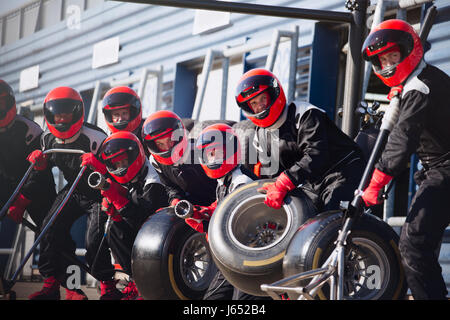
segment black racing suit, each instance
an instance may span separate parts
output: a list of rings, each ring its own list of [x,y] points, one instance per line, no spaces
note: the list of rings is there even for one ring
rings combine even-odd
[[[265,297],[254,296],[243,292],[236,288],[224,277],[222,273],[218,270],[215,276],[211,282],[202,300],[265,300]],[[239,187],[257,179],[257,177],[243,166],[239,166],[220,179],[218,179],[218,184],[216,189],[217,203],[218,204],[229,194]],[[207,230],[206,225],[203,230]]]
[[[336,126],[322,110],[306,102],[290,103],[274,126],[270,128],[257,127],[253,145],[257,149],[258,160],[261,164],[261,178],[273,178],[284,172],[296,186],[301,185],[301,189],[311,198],[318,212],[338,209],[340,201],[349,201],[353,198],[354,192],[357,187],[365,166],[361,150],[357,144]],[[276,125],[281,120],[282,125]]]
[[[186,152],[190,153],[184,156],[188,157],[184,163],[176,165],[166,165],[158,163],[153,157],[150,158],[151,164],[154,166],[160,177],[161,181],[166,187],[170,203],[175,199],[185,199],[195,205],[208,206],[216,200],[216,196],[215,192],[217,184],[217,181],[208,177],[199,163],[194,157],[194,148],[191,142]]]
[[[412,154],[416,153],[423,166],[423,170],[417,171],[414,177],[419,187],[414,196],[407,217],[406,222],[402,228],[399,247],[408,284],[415,299],[445,299],[447,292],[445,283],[442,276],[442,270],[438,262],[440,245],[444,231],[450,221],[450,212],[447,200],[450,194],[450,127],[448,121],[450,117],[450,106],[448,96],[450,85],[450,77],[436,67],[426,64],[422,61],[416,71],[409,77],[404,86],[400,104],[400,114],[399,119],[391,133],[382,155],[376,167],[383,172],[391,176],[395,176],[405,169]]]
[[[71,227],[75,221],[87,213],[86,251],[86,261],[91,267],[98,249],[101,239],[106,218],[101,212],[101,196],[99,191],[88,186],[87,179],[92,170],[87,168],[71,196],[52,225],[42,239],[40,246],[39,271],[45,278],[54,276],[62,280],[67,276],[66,270],[70,263],[61,256],[62,251],[72,256],[75,252],[75,244],[70,234]],[[54,149],[74,149],[96,154],[106,135],[101,129],[85,122],[79,132],[72,138],[64,140],[59,139],[47,131],[42,135],[41,144],[43,150]],[[56,167],[60,169],[67,183],[59,192],[44,222],[45,226],[68,192],[81,169],[81,154],[53,153],[48,157],[48,167]],[[108,247],[104,249],[99,255],[95,270],[91,270],[91,274],[99,280],[107,280],[112,279],[114,272]]]
[[[33,151],[40,148],[40,138],[43,131],[38,124],[20,115],[16,115],[14,119],[9,126],[0,129],[0,146],[2,151],[0,153],[0,206],[2,209],[23,177],[30,165],[26,158]],[[43,220],[56,196],[55,185],[51,171],[48,167],[46,170],[32,172],[19,192],[32,202],[27,206],[27,211],[39,229]],[[1,224],[0,237],[4,237],[13,236],[12,232],[14,225],[12,222],[4,220]]]
[[[118,212],[123,220],[113,222],[108,234],[108,243],[115,258],[124,270],[131,276],[131,255],[134,241],[141,226],[150,215],[154,214],[157,209],[168,206],[167,195],[165,188],[161,183],[158,175],[153,167],[147,159],[144,166],[140,172],[137,181],[124,185],[128,190],[127,198],[131,201]]]

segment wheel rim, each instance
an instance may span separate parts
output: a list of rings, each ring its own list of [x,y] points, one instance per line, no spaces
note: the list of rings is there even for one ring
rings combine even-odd
[[[185,284],[192,290],[201,291],[206,289],[214,275],[213,268],[214,264],[205,240],[201,233],[195,233],[189,237],[183,246],[180,255],[180,270],[181,276]]]
[[[344,283],[344,295],[346,299],[370,300],[375,299],[379,299],[385,291],[388,285],[390,278],[390,269],[389,260],[384,250],[375,242],[366,238],[352,238],[352,242],[346,255],[346,259]]]
[[[285,238],[291,227],[292,223],[292,211],[286,204],[280,209],[274,209],[267,206],[263,201],[265,195],[257,195],[247,199],[236,207],[232,212],[227,222],[227,230],[231,240],[238,246],[246,250],[255,251],[265,250],[275,246]]]

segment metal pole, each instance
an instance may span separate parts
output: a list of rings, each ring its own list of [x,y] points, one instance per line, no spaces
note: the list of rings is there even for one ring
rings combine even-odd
[[[138,90],[138,95],[143,101],[144,93],[144,92],[148,78],[148,69],[146,68],[145,67],[142,71],[141,77]]]
[[[221,99],[220,120],[225,120],[226,118],[226,105],[227,101],[228,81],[229,68],[230,62],[230,58],[228,57],[223,57],[222,62],[222,82]]]
[[[0,213],[0,221],[3,219],[7,212],[7,211],[14,200],[30,174],[32,172],[34,165],[35,164],[30,164],[29,168],[27,170],[22,179],[19,183],[7,202],[3,207]]]
[[[54,212],[46,226],[44,227],[33,245],[23,259],[21,263],[11,279],[9,284],[14,284],[17,278],[20,273],[33,252],[55,220],[67,202],[69,198],[72,194],[87,167],[83,166],[80,170],[77,176],[67,194],[55,212]]]
[[[278,29],[273,32],[272,39],[268,55],[266,61],[265,69],[270,70],[268,71],[273,71],[274,66],[276,58],[276,53],[277,53],[280,41],[280,29],[279,31]]]
[[[189,0],[119,0],[125,2],[157,5],[162,6],[167,6],[183,8],[208,10],[217,11],[222,11],[234,13],[249,14],[288,18],[316,20],[339,23],[351,23],[353,19],[351,14],[344,12],[336,12],[332,11],[308,9],[255,4],[251,3],[244,3],[221,1]]]
[[[365,23],[366,13],[368,2],[367,0],[354,0],[353,21],[355,23],[350,24],[349,33],[348,48],[346,68],[346,83],[344,91],[343,113],[342,130],[348,135],[353,138],[357,132],[357,120],[355,113],[356,106],[361,96],[362,82],[362,74],[363,70],[362,65],[361,50],[366,30]]]
[[[383,21],[385,12],[385,4],[384,0],[378,0],[374,14],[372,23],[371,28],[372,29]],[[372,70],[372,64],[368,61],[365,62],[365,67],[363,84],[362,95],[361,99],[364,99],[365,94],[367,91],[367,89],[370,77]]]
[[[93,95],[89,112],[87,120],[87,122],[95,125],[97,120],[97,112],[98,102],[100,98],[101,91],[103,87],[104,83],[100,81],[96,81],[95,87]]]
[[[157,81],[157,93],[155,105],[155,110],[153,111],[157,111],[161,109],[162,108],[162,104],[163,86],[163,65],[160,65],[159,68],[158,72],[156,73]]]
[[[192,117],[193,119],[198,120],[201,112],[202,103],[204,98],[205,93],[210,71],[211,71],[215,56],[221,55],[222,54],[211,49],[208,49],[205,59],[202,71],[202,76],[199,88],[198,87],[197,95],[195,101]]]
[[[294,32],[292,33],[291,40],[290,56],[289,73],[289,83],[288,94],[287,99],[288,97],[288,102],[291,102],[295,100],[296,85],[297,63],[298,47],[299,27],[296,25],[294,28]]]

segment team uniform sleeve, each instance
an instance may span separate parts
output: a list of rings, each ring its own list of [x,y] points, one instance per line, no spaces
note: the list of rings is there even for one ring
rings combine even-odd
[[[165,191],[168,196],[168,199],[169,205],[173,199],[184,199],[184,192],[167,178],[163,171],[163,168],[159,166],[155,159],[152,157],[150,157],[150,162],[151,164],[155,169],[165,189]]]
[[[48,160],[47,169],[41,171],[33,170],[21,190],[21,193],[27,198],[33,201],[42,197],[46,197],[50,191],[54,191],[55,185],[53,175],[51,170],[52,166],[49,158]],[[37,149],[41,149],[41,145],[44,140],[43,134],[36,137],[29,145],[28,154]]]
[[[405,169],[409,161],[411,156],[417,149],[419,145],[419,138],[427,120],[427,107],[429,103],[428,95],[414,90],[405,94],[401,101],[401,109],[399,119],[389,136],[386,145],[379,161],[376,166],[377,169],[391,176],[395,176]]]
[[[294,184],[297,185],[304,183],[306,181],[314,181],[326,171],[330,157],[329,153],[327,129],[322,120],[325,115],[320,111],[312,109],[305,112],[299,120],[298,126],[297,139],[300,157],[291,168],[287,169],[285,172]]]
[[[132,194],[131,197],[137,197],[131,201],[119,212],[125,222],[135,229],[139,228],[148,216],[154,213],[158,208],[164,207],[168,205],[167,199],[167,194],[163,185],[159,183],[151,183],[144,186],[143,194],[138,196]]]

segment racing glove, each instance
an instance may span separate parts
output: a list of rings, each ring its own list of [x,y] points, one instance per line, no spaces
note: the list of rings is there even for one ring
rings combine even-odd
[[[111,219],[116,222],[118,222],[122,221],[122,217],[117,211],[113,205],[108,199],[104,197],[102,200],[102,211],[103,211],[109,216],[111,216]]]
[[[45,170],[47,166],[47,155],[43,155],[45,154],[40,150],[34,150],[28,155],[27,159],[29,162],[34,164],[34,169],[40,171]]]
[[[24,195],[20,194],[19,194],[14,201],[8,210],[7,214],[14,222],[18,223],[18,224],[22,222],[23,218],[24,212],[25,211],[27,206],[31,203],[31,200],[27,199]]]
[[[214,202],[209,206],[201,206],[195,205],[193,209],[193,214],[191,218],[189,218],[185,219],[185,222],[192,228],[197,231],[201,233],[207,232],[210,218],[212,215],[217,206],[217,200]]]
[[[177,203],[181,201],[180,199],[176,198],[174,198],[170,203],[170,207],[175,207]]]
[[[368,187],[364,191],[362,197],[366,205],[366,206],[370,206],[381,203],[383,201],[382,196],[382,191],[383,187],[391,181],[393,177],[388,175],[377,169],[375,169]]]
[[[107,170],[106,165],[99,160],[98,160],[94,154],[90,152],[91,153],[86,153],[81,155],[81,166],[88,166],[95,171],[96,171],[102,174],[102,175],[106,175],[107,174]]]
[[[122,209],[129,203],[129,199],[127,197],[128,190],[117,182],[113,181],[109,178],[107,180],[110,186],[107,190],[101,190],[101,195],[106,198],[108,199],[108,201],[112,203],[116,210],[120,211]]]
[[[283,172],[278,177],[274,183],[270,183],[266,184],[261,188],[256,191],[262,193],[266,193],[266,197],[264,203],[268,206],[275,209],[280,209],[283,204],[283,201],[287,193],[295,188],[295,186],[288,176]]]

